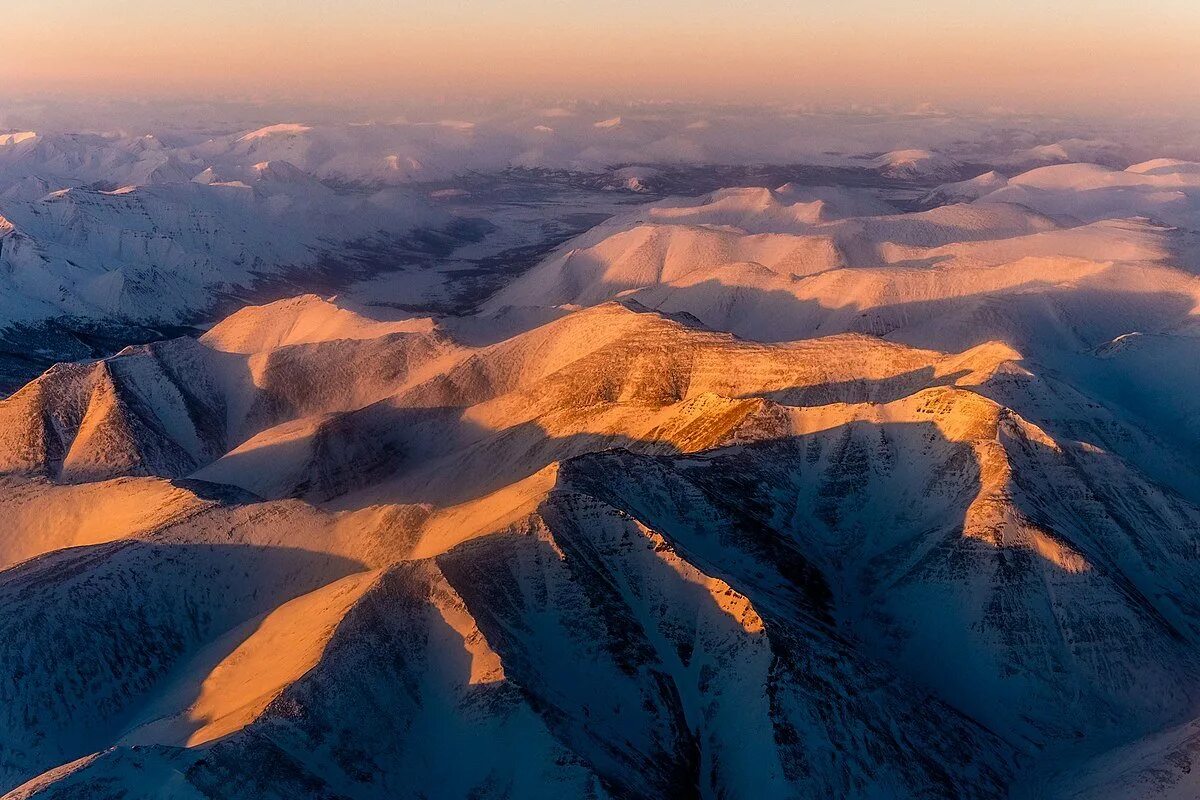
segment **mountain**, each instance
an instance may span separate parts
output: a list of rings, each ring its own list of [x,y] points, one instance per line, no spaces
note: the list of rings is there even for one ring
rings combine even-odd
[[[449,769],[434,743],[463,748],[472,737],[480,759],[454,771],[462,792],[528,784],[533,792],[636,796],[688,793],[1001,795],[1020,764],[1044,747],[1062,747],[1084,730],[1098,736],[1167,724],[1195,693],[1188,531],[1200,521],[1200,510],[1094,445],[1051,435],[993,396],[1061,409],[1061,398],[1018,352],[997,343],[950,355],[854,335],[761,345],[627,303],[585,309],[492,346],[435,346],[436,330],[398,330],[311,297],[240,312],[204,336],[123,353],[98,364],[159,423],[123,426],[134,448],[185,440],[198,426],[167,428],[165,395],[148,396],[147,368],[195,370],[175,386],[212,386],[215,394],[183,406],[187,419],[229,420],[273,391],[269,368],[231,391],[250,362],[296,356],[327,389],[286,381],[306,398],[327,397],[317,408],[271,406],[280,424],[230,425],[214,446],[232,449],[173,488],[159,479],[42,472],[9,478],[8,505],[26,509],[53,485],[60,510],[85,501],[88,486],[129,508],[140,490],[160,493],[158,519],[132,519],[115,540],[58,552],[46,541],[44,555],[6,570],[3,585],[23,594],[12,619],[68,598],[91,622],[64,617],[28,646],[22,665],[86,631],[70,658],[107,659],[109,677],[77,685],[56,702],[102,707],[112,721],[77,740],[66,717],[40,716],[38,737],[55,745],[5,755],[14,796],[58,796],[117,784],[139,796],[384,795]],[[71,395],[32,388],[5,403],[25,419],[54,419]],[[130,594],[124,569],[211,592],[164,604],[157,578]],[[379,382],[370,391],[327,374],[336,359],[350,360]],[[380,361],[420,343],[421,361],[385,380]],[[6,706],[49,709],[34,683]],[[518,758],[495,746],[519,729],[528,745]],[[385,725],[409,732],[381,750],[372,731]],[[580,683],[606,686],[606,705],[572,688]],[[133,660],[113,657],[131,640],[150,648]],[[436,660],[466,648],[466,667]],[[323,509],[285,498],[333,499]],[[256,603],[229,606],[250,591]]]
[[[983,201],[1017,203],[1062,219],[1083,222],[1115,217],[1143,216],[1158,222],[1189,230],[1195,230],[1200,179],[1194,162],[1173,161],[1165,163],[1156,160],[1121,170],[1090,164],[1070,164],[1042,167],[1011,178],[1008,185],[984,197]]]
[[[470,354],[381,404],[422,421],[391,428],[407,441],[423,427],[461,472],[453,488],[417,475],[385,477],[370,490],[387,500],[363,503],[357,490],[342,497],[342,511],[304,511],[292,501],[205,504],[183,519],[134,536],[123,555],[102,550],[78,568],[63,569],[55,552],[10,569],[5,586],[46,585],[45,593],[22,591],[31,612],[61,593],[96,618],[73,651],[81,658],[107,658],[122,693],[97,695],[94,682],[73,687],[59,702],[101,703],[112,712],[112,750],[39,779],[15,795],[80,791],[138,774],[185,774],[191,791],[384,794],[413,780],[408,763],[443,771],[450,765],[421,747],[499,741],[519,730],[527,744],[516,761],[485,744],[481,762],[456,772],[456,785],[490,793],[531,780],[542,791],[635,795],[749,791],[829,791],[866,796],[888,786],[951,795],[993,795],[1012,767],[1003,747],[975,723],[897,689],[884,663],[873,662],[836,632],[826,581],[800,552],[765,550],[754,520],[723,504],[691,509],[690,524],[721,514],[740,535],[728,542],[727,577],[712,575],[716,547],[668,520],[643,520],[591,486],[602,473],[575,465],[572,454],[645,438],[649,452],[685,452],[786,435],[794,426],[780,401],[737,398],[751,391],[819,392],[830,383],[853,395],[870,395],[872,379],[909,381],[909,366],[937,356],[855,337],[792,347],[753,346],[639,309],[609,304]],[[362,458],[345,459],[345,447],[375,447],[381,403],[340,414],[322,446],[306,448],[317,475],[355,463],[342,480],[363,481]],[[160,559],[170,559],[163,579],[223,589],[220,601],[187,595],[164,607],[157,587],[109,596],[131,568],[158,575]],[[320,589],[284,576],[235,620],[228,609],[267,576],[256,566],[251,585],[226,584],[244,558],[286,569],[299,558],[305,580],[329,581]],[[268,784],[214,783],[232,765],[268,758],[286,765]],[[73,740],[66,719],[50,716],[37,729],[57,743],[36,753],[86,754],[99,739]],[[574,665],[586,664],[610,697],[601,703],[578,691]],[[400,725],[411,733],[386,752],[373,747],[372,727]],[[127,634],[151,647],[133,663],[111,661]],[[67,621],[28,646],[33,659],[80,623]],[[935,756],[926,763],[909,763],[897,725]],[[261,446],[274,476],[292,474],[273,440]],[[369,543],[375,539],[411,542],[416,561]],[[196,475],[209,484],[232,480],[213,469],[238,455],[236,450]],[[741,386],[728,385],[729,363],[755,363]],[[285,641],[297,661],[260,666]],[[832,752],[858,751],[851,769],[828,766]],[[18,706],[41,707],[37,685],[24,684]],[[470,657],[468,671],[441,660],[464,647]],[[375,713],[348,726],[346,702]],[[419,680],[408,693],[378,694],[396,681]],[[9,753],[6,763],[39,765],[33,754]],[[17,767],[12,783],[34,777],[39,767]],[[320,528],[345,530],[321,542]],[[153,779],[136,791],[160,792]],[[118,629],[105,619],[134,619]],[[747,735],[728,739],[730,724]],[[475,457],[453,452],[455,440]],[[612,595],[614,577],[628,586]],[[528,598],[513,606],[513,590]]]
[[[312,295],[236,313],[198,340],[184,338],[129,348],[104,361],[56,366],[0,404],[0,417],[6,421],[1,469],[10,474],[43,475],[70,482],[122,475],[184,476],[260,430],[296,416],[329,413],[366,404],[386,395],[424,364],[453,354],[457,347],[419,321],[388,323],[369,320]],[[360,370],[364,360],[372,364],[371,371]]]
[[[997,171],[992,170],[963,181],[958,181],[940,185],[927,195],[923,200],[923,204],[933,207],[955,203],[972,202],[1007,185],[1007,179]]]
[[[1006,162],[1013,167],[1025,170],[1040,166],[1065,163],[1096,163],[1119,168],[1122,163],[1127,164],[1127,148],[1116,142],[1107,139],[1070,137],[1045,144],[1036,145],[1013,153],[1007,157]]]
[[[294,272],[320,272],[320,261],[335,244],[399,236],[418,227],[443,227],[451,223],[448,215],[423,206],[417,198],[391,193],[365,197],[343,196],[311,180],[299,180],[295,167],[274,163],[259,170],[254,184],[215,181],[206,185],[190,182],[106,190],[67,188],[29,202],[0,200],[6,222],[0,257],[6,301],[0,308],[0,324],[35,323],[63,316],[145,323],[177,323],[188,321],[215,305],[224,294]]]
[[[1200,550],[1200,394],[1195,163],[1161,158],[1127,168],[1065,163],[1003,177],[936,152],[888,152],[868,183],[732,187],[634,204],[504,271],[504,286],[473,307],[434,316],[348,295],[304,294],[238,309],[200,331],[53,365],[0,403],[0,643],[0,797],[9,798],[696,798],[1188,797],[1200,690]],[[329,144],[337,135],[384,145],[387,132],[288,122],[192,142],[190,178],[124,190],[75,187],[4,211],[0,256],[9,267],[11,313],[65,313],[173,320],[260,269],[270,272],[398,212],[383,197],[340,188],[332,176],[362,150]],[[562,109],[544,127],[583,130],[597,149],[633,147],[648,129],[675,136],[667,122]],[[162,273],[161,292],[101,291],[121,263],[140,260]],[[448,119],[420,136],[458,141],[485,135],[471,124]],[[411,207],[445,221],[461,195],[424,196]],[[543,213],[517,196],[494,206],[524,221]],[[651,184],[679,176],[666,168],[617,174]],[[393,287],[419,295],[421,276],[401,271]],[[142,237],[108,235],[142,218]]]
[[[935,177],[944,178],[956,176],[962,169],[962,165],[950,157],[924,149],[905,149],[884,153],[873,160],[872,165],[886,175],[898,178],[926,178]]]
[[[776,341],[848,331],[865,332],[925,347],[961,349],[990,340],[1003,340],[1029,355],[1095,347],[1123,333],[1186,330],[1198,295],[1195,215],[1181,213],[1195,196],[1185,166],[1153,176],[1095,168],[1045,168],[1012,179],[974,202],[942,206],[917,213],[896,213],[826,220],[813,217],[809,206],[753,193],[708,195],[682,207],[676,200],[620,217],[571,242],[489,300],[483,310],[500,315],[510,307],[591,305],[620,296],[665,311],[690,313],[708,325],[754,339]],[[1094,211],[1080,219],[1075,197],[1088,197]],[[1134,206],[1131,214],[1101,214],[1100,210],[1123,203]]]

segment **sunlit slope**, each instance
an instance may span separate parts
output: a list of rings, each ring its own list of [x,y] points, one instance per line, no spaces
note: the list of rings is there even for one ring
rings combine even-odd
[[[3,443],[0,467],[5,473],[48,475],[64,482],[90,481],[122,475],[184,476],[262,428],[300,416],[359,407],[394,392],[420,366],[453,353],[455,347],[423,324],[375,322],[312,296],[239,312],[198,340],[178,339],[130,349],[100,362],[59,365],[0,403]]]
[[[671,201],[614,220],[571,243],[491,299],[485,309],[498,314],[511,307],[590,305],[626,296],[663,311],[691,313],[709,326],[763,341],[781,341],[855,330],[927,347],[958,349],[999,338],[1033,355],[1050,348],[1095,346],[1128,331],[1168,331],[1187,326],[1200,294],[1196,273],[1200,188],[1193,163],[1164,160],[1119,171],[1090,164],[1045,167],[1004,181],[980,181],[963,201],[917,213],[829,217],[790,197],[785,189],[722,191],[689,202]]]
[[[904,215],[860,191],[734,190],[646,206],[567,244],[467,320],[379,320],[346,303],[309,296],[240,311],[202,336],[130,349],[104,361],[58,365],[0,405],[0,504],[10,524],[0,539],[0,641],[15,643],[0,660],[0,791],[15,797],[243,798],[542,797],[1005,797],[1030,785],[1066,797],[1185,797],[1200,687],[1199,433],[1197,427],[1195,232],[1177,204],[1193,202],[1191,165],[1163,160],[1121,170],[1072,166],[942,188],[960,202]],[[889,153],[896,168],[937,167],[919,154]]]

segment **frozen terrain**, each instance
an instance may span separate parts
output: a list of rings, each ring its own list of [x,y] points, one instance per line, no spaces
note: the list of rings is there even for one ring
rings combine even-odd
[[[1009,132],[968,119],[867,116],[838,144],[835,121],[816,115],[767,146],[753,116],[572,106],[487,119],[354,125],[289,120],[183,135],[10,132],[0,136],[0,318],[10,392],[0,412],[0,797],[7,798],[792,798],[1184,798],[1200,793],[1200,387],[1200,164],[1185,138],[1156,153],[1124,137],[1043,120]]]

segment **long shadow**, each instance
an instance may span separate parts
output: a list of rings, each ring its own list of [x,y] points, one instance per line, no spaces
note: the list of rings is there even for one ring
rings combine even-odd
[[[631,297],[659,311],[689,312],[710,327],[756,341],[784,342],[843,333],[866,333],[917,347],[956,352],[990,341],[1003,341],[1030,356],[1059,351],[1073,352],[1097,347],[1124,333],[1168,331],[1190,317],[1195,306],[1195,297],[1181,292],[1126,292],[1076,287],[1064,288],[1038,281],[1007,288],[930,301],[918,301],[861,308],[854,305],[826,305],[820,299],[802,297],[785,289],[727,285],[714,279],[687,286],[652,286],[635,292]]]
[[[1085,451],[1064,454],[1034,438],[1005,444],[1020,462],[1011,502],[1055,544],[1078,552],[1088,566],[1080,571],[1026,543],[964,536],[967,508],[981,492],[979,469],[967,444],[947,441],[933,423],[852,423],[839,429],[686,455],[616,450],[569,459],[560,471],[560,490],[593,496],[661,533],[685,559],[747,596],[772,630],[785,676],[860,710],[903,688],[924,712],[896,723],[952,752],[967,740],[936,740],[941,701],[1023,746],[1065,736],[1064,723],[1086,737],[1112,724],[1147,725],[1162,719],[1160,704],[1187,707],[1170,683],[1194,692],[1196,682],[1180,617],[1196,617],[1200,609],[1169,610],[1200,572],[1187,553],[1200,513],[1169,502],[1142,500],[1145,487],[1096,481]],[[218,633],[361,565],[299,551],[225,546],[117,543],[51,554],[0,574],[0,603],[12,611],[0,625],[0,641],[24,643],[6,657],[10,688],[45,675],[35,692],[1,698],[0,708],[14,709],[0,754],[6,785],[111,742],[126,715],[184,658]],[[463,549],[440,561],[445,564],[473,553],[471,570],[450,576],[494,647],[561,742],[582,752],[588,714],[542,696],[543,665],[512,622],[532,628],[538,618],[509,605],[508,556],[486,558]],[[251,779],[238,766],[254,746],[286,786],[315,787],[313,769],[305,756],[319,730],[298,724],[285,737],[236,735],[213,746],[222,755],[200,768],[208,785]],[[605,624],[630,615],[600,590],[606,581],[577,570],[591,561],[588,516],[564,523],[561,508],[543,510],[577,581],[591,585],[588,604]],[[330,646],[319,674],[290,690],[309,708],[342,691],[331,657],[346,658],[349,671],[361,670],[364,703],[371,694],[373,650],[349,644],[364,629],[354,626]],[[664,786],[691,786],[695,773],[688,750],[671,747],[658,767]],[[368,774],[388,767],[372,755],[371,741],[350,735],[341,768]],[[650,663],[643,634],[616,630],[615,650],[634,663]],[[867,701],[842,698],[851,682],[818,679],[840,652]],[[405,660],[418,652],[404,645],[383,680],[412,686]],[[405,619],[408,605],[383,604],[370,617]],[[909,768],[937,775],[936,759],[924,752]],[[1085,503],[1063,471],[1081,479],[1097,500]],[[560,682],[580,677],[578,659],[565,658]],[[1088,660],[1107,653],[1121,657],[1087,673]],[[41,758],[54,736],[74,744]],[[630,779],[611,766],[603,769],[618,787]],[[465,670],[462,654],[444,667],[455,675]],[[805,752],[799,725],[786,743]],[[475,548],[499,548],[502,537],[475,544]],[[604,733],[598,726],[587,734],[593,748]],[[890,738],[877,718],[870,735]],[[539,559],[551,564],[561,556],[547,549]],[[774,697],[780,715],[792,700]],[[354,702],[326,711],[335,718]],[[371,736],[387,737],[382,721]],[[113,695],[107,686],[133,687]]]
[[[52,767],[110,746],[176,666],[217,637],[297,596],[363,568],[360,563],[341,557],[290,548],[221,544],[167,544],[130,540],[50,552],[0,573],[0,691],[0,788],[8,789]]]
[[[560,468],[560,485],[580,489],[623,510],[667,536],[687,559],[750,597],[769,627],[807,618],[827,621],[837,635],[896,666],[906,678],[1022,747],[1166,724],[1199,696],[1193,605],[1187,587],[1200,578],[1194,541],[1200,510],[1166,494],[1139,501],[1150,489],[1135,476],[1105,485],[1106,464],[1083,465],[1087,450],[1060,451],[1033,438],[1005,444],[1018,461],[1009,501],[1035,532],[967,524],[971,506],[981,497],[980,470],[967,443],[948,443],[932,424],[854,424],[832,431],[670,459],[614,451],[575,458]]]
[[[359,396],[372,397],[366,387],[400,385],[410,370],[439,351],[423,335],[399,333],[368,340],[346,340],[285,346],[274,349],[253,369],[249,355],[211,350],[189,338],[160,342],[95,364],[72,367],[45,377],[39,397],[27,392],[3,402],[0,408],[13,428],[26,430],[28,458],[41,449],[42,461],[0,471],[0,475],[38,473],[60,482],[86,482],[130,474],[182,479],[269,426],[317,412],[352,407]],[[102,456],[94,465],[73,465],[69,475],[64,472],[64,460],[75,442],[86,410],[93,404],[93,379],[72,377],[103,370],[102,381],[109,381],[116,407],[103,422],[114,430],[119,451],[127,432],[133,450],[116,454],[130,461],[123,469]],[[371,371],[361,370],[360,363],[371,364]],[[244,407],[238,396],[248,394]]]
[[[808,386],[799,386],[752,395],[766,398],[785,405],[798,406],[814,406],[841,403],[851,404],[870,403],[882,404],[901,399],[926,388],[951,385],[969,372],[965,370],[937,375],[933,366],[927,366],[882,379],[867,378],[821,383]]]
[[[499,785],[511,787],[514,796],[537,798],[586,797],[597,782],[591,763],[553,739],[516,685],[497,674],[479,682],[471,647],[480,647],[448,622],[442,603],[454,604],[452,592],[428,563],[404,563],[387,570],[351,608],[327,644],[318,665],[288,686],[262,715],[247,726],[198,747],[180,748],[161,745],[120,746],[55,786],[85,794],[114,782],[121,785],[132,770],[147,796],[181,777],[206,797],[303,797],[307,798],[400,797],[439,792],[448,797],[478,797]],[[170,769],[154,769],[164,761]]]
[[[440,463],[446,476],[432,481],[388,484],[386,496],[393,501],[449,503],[468,499],[508,485],[550,461],[566,459],[572,483],[606,455],[570,456],[583,451],[611,448],[640,453],[631,465],[597,472],[633,474],[650,497],[687,498],[701,485],[708,505],[737,504],[726,517],[743,521],[740,533],[703,515],[681,548],[700,566],[740,589],[738,576],[727,574],[727,551],[696,549],[710,538],[737,534],[740,548],[773,567],[777,575],[754,593],[778,618],[808,616],[833,619],[834,607],[818,598],[825,582],[814,578],[812,563],[831,571],[844,599],[841,613],[878,627],[878,613],[890,614],[887,590],[898,585],[911,592],[931,581],[946,588],[944,613],[953,617],[965,601],[985,629],[1001,632],[1007,623],[964,593],[972,576],[989,576],[994,600],[1013,592],[1016,605],[1043,625],[1045,658],[1065,664],[1079,664],[1053,623],[1038,610],[1068,601],[1048,599],[1043,581],[1086,582],[1121,605],[1125,629],[1141,640],[1163,669],[1146,662],[1146,674],[1185,674],[1174,620],[1159,608],[1155,586],[1131,579],[1122,572],[1129,559],[1104,554],[1070,520],[1071,505],[1050,517],[1020,493],[1011,500],[1031,522],[1044,527],[1049,556],[1028,540],[1017,544],[962,537],[962,524],[980,489],[976,478],[953,481],[954,476],[979,474],[969,445],[948,443],[933,424],[884,426],[856,422],[828,433],[757,443],[683,458],[690,464],[683,491],[654,480],[648,464],[672,463],[679,454],[669,443],[584,435],[555,438],[532,422],[498,434],[461,427],[453,409],[440,409],[451,424],[432,433],[430,441],[469,442],[453,460]],[[1041,680],[1040,667],[1018,648],[988,655],[966,630],[931,666],[907,665],[932,692],[945,685],[950,699],[1019,736],[1040,740],[1059,735],[1052,721],[1014,721],[1007,709],[1023,708],[1014,697],[971,702],[966,688],[942,670],[985,669],[1002,688],[1006,668],[1024,679]],[[690,517],[686,505],[670,513],[653,505],[646,522],[666,532]],[[363,439],[374,442],[388,429],[409,429],[413,411],[391,409],[380,418],[381,429]],[[1092,566],[1087,577],[1079,578],[1053,553],[1058,539]],[[883,382],[877,387],[853,385],[857,396],[883,398],[908,388]],[[911,487],[905,504],[892,509],[888,485]],[[1065,702],[1070,692],[1051,677],[1053,702]],[[923,450],[895,452],[895,441],[920,442]],[[945,460],[928,463],[927,448],[946,448]],[[876,630],[876,647],[894,648],[885,629]],[[1064,465],[1059,460],[1036,473],[1042,481]],[[1128,539],[1136,541],[1137,522],[1123,522]],[[1105,687],[1077,701],[1080,709],[1106,691]],[[824,399],[851,388],[833,385]],[[925,372],[900,377],[920,381]],[[381,459],[392,470],[397,461]],[[920,651],[906,657],[920,662]]]
[[[499,431],[485,428],[463,417],[463,408],[398,408],[382,403],[323,422],[299,450],[285,442],[231,455],[195,475],[207,484],[227,484],[266,499],[296,497],[315,503],[333,502],[343,511],[381,503],[430,503],[443,506],[478,498],[528,477],[553,462],[595,450],[626,448],[661,453],[679,453],[679,449],[668,441],[644,441],[621,434],[582,433],[565,436],[552,436],[536,421],[527,421]]]
[[[873,664],[837,616],[837,598],[811,547],[782,531],[755,475],[711,467],[730,482],[716,487],[696,478],[709,472],[704,456],[664,457],[614,451],[574,458],[562,466],[559,488],[538,509],[547,532],[535,536],[510,533],[469,542],[436,559],[517,681],[564,743],[600,755],[600,769],[626,794],[642,797],[641,781],[654,781],[658,796],[688,796],[687,791],[720,793],[724,764],[716,755],[734,727],[713,733],[708,720],[735,675],[753,682],[750,637],[744,631],[739,642],[689,629],[707,614],[722,617],[713,597],[699,590],[666,561],[648,555],[628,521],[631,516],[664,535],[685,560],[746,595],[764,619],[774,661],[738,701],[745,708],[762,699],[761,717],[746,723],[743,736],[770,731],[759,755],[764,769],[778,758],[785,779],[799,795],[823,795],[860,780],[897,781],[929,796],[966,797],[962,780],[983,796],[1003,785],[1007,746],[884,664]],[[787,441],[754,446],[759,457],[769,450],[805,457],[806,444]],[[705,666],[697,676],[686,667],[693,655]],[[704,717],[687,716],[697,703],[706,710]],[[733,660],[720,668],[711,661],[724,656]],[[627,514],[614,521],[609,506]],[[602,693],[579,690],[591,686],[607,687]]]

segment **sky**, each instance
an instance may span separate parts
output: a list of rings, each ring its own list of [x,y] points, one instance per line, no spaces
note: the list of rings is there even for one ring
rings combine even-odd
[[[919,104],[924,102],[1024,108],[1109,106],[1151,110],[1200,109],[1200,3],[1193,0],[1051,0],[841,0],[837,3],[780,0],[327,0],[11,0],[4,4],[4,51],[0,61],[0,85],[7,91],[129,96],[344,98],[551,96],[607,99]]]

